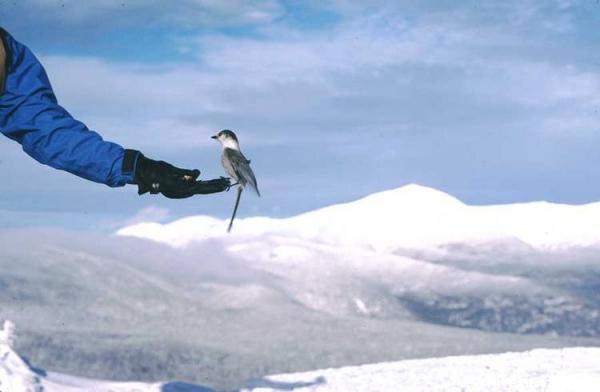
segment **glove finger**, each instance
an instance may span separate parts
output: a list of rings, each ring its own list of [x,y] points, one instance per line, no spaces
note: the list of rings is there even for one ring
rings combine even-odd
[[[193,180],[190,178],[185,178],[181,176],[176,177],[172,177],[167,180],[162,189],[162,192],[166,197],[180,199],[189,197],[196,194],[196,189],[198,182]]]
[[[176,176],[185,177],[191,177],[190,181],[193,180],[195,181],[200,175],[200,170],[196,169],[191,170],[187,169],[183,169],[175,167],[173,167],[173,172]]]
[[[178,176],[168,180],[169,184],[168,188],[173,190],[179,192],[183,193],[192,192],[192,188],[195,186],[196,182],[193,177],[190,176],[186,177],[182,176]]]
[[[196,194],[209,194],[221,192],[229,188],[230,184],[229,179],[213,179],[215,180],[203,181],[197,181],[192,187],[193,192]]]
[[[192,170],[191,171],[191,176],[194,181],[198,179],[201,173],[200,170],[196,169]]]
[[[142,184],[138,184],[138,195],[141,195],[149,192],[150,190],[150,188]]]
[[[195,195],[194,193],[163,193],[164,196],[170,199],[183,199],[188,198]]]
[[[190,197],[194,195],[195,194],[193,191],[193,187],[189,186],[191,187],[185,188],[174,188],[168,189],[162,192],[163,195],[168,198],[175,199],[182,199]]]

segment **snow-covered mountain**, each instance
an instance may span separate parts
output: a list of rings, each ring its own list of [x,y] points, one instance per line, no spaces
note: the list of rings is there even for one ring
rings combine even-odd
[[[328,207],[286,219],[252,218],[241,219],[235,222],[234,235],[255,237],[264,234],[276,234],[292,236],[330,244],[363,247],[386,253],[401,249],[421,249],[456,243],[477,243],[502,240],[517,240],[537,249],[551,249],[588,246],[600,243],[600,202],[583,205],[570,205],[536,202],[504,205],[470,206],[443,192],[419,185],[409,185],[396,189],[377,193],[353,202]],[[142,223],[120,229],[117,234],[146,238],[167,243],[176,246],[183,246],[191,242],[225,235],[226,222],[208,216],[194,216],[163,225],[156,223]]]
[[[418,185],[409,185],[393,190],[374,194],[354,202],[329,207],[286,219],[248,218],[236,222],[233,236],[225,235],[226,221],[203,216],[191,217],[165,224],[143,223],[118,230],[118,235],[145,238],[179,247],[210,241],[221,241],[227,253],[247,267],[277,276],[282,282],[280,290],[311,309],[340,315],[357,314],[373,317],[414,318],[440,324],[507,332],[530,333],[554,333],[579,336],[600,336],[600,297],[596,290],[600,285],[600,264],[597,260],[600,238],[600,203],[576,206],[540,202],[492,206],[469,206],[442,192]]]
[[[600,250],[592,223],[597,217],[598,205],[561,206],[539,203],[505,206],[468,206],[441,192],[413,185],[286,219],[248,218],[235,222],[233,235],[226,235],[227,221],[206,217],[192,217],[165,224],[145,223],[125,228],[116,235],[50,231],[0,230],[0,317],[13,320],[23,331],[17,351],[38,365],[62,373],[101,379],[157,381],[176,378],[222,390],[240,388],[247,379],[274,374],[406,359],[580,346],[600,346]]]

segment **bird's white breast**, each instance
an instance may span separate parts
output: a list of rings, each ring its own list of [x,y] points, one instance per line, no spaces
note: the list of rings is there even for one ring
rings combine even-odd
[[[239,143],[232,139],[226,139],[221,141],[223,149],[228,148],[239,151],[240,150]]]

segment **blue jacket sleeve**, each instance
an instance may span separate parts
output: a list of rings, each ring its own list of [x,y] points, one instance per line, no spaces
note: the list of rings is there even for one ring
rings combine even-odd
[[[18,42],[6,32],[0,29],[0,34],[7,52],[7,69],[5,90],[0,97],[0,132],[21,144],[24,151],[41,163],[63,170],[92,181],[106,184],[113,187],[120,186],[134,182],[135,156],[130,156],[131,150],[125,150],[120,145],[103,140],[99,134],[90,130],[82,123],[76,120],[58,103],[46,73],[42,65],[28,48]]]

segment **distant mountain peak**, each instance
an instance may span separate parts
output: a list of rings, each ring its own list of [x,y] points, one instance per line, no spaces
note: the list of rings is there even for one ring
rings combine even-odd
[[[397,188],[375,193],[365,197],[359,201],[366,200],[391,203],[393,204],[398,202],[409,203],[415,206],[425,204],[429,205],[433,204],[438,205],[465,205],[460,200],[442,191],[429,187],[413,183]]]
[[[4,344],[10,347],[14,345],[15,339],[16,339],[15,328],[14,324],[11,321],[7,320],[3,322],[3,329],[0,330],[0,344]]]

